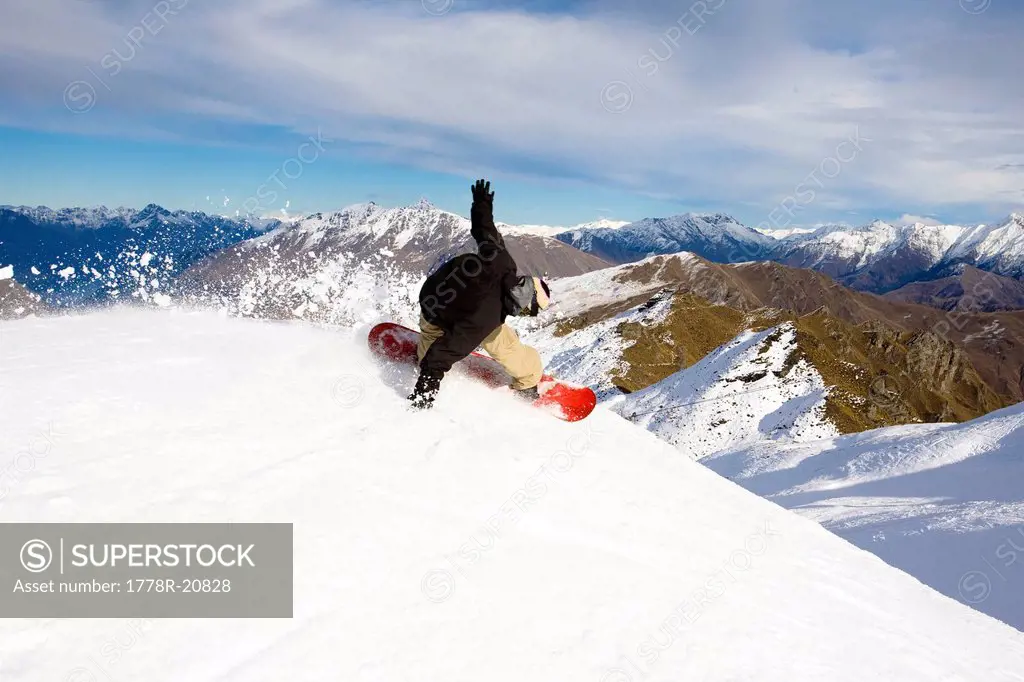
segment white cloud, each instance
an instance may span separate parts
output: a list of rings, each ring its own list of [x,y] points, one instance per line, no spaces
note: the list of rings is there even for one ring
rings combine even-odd
[[[626,22],[621,12],[598,11],[577,17],[509,11],[454,11],[442,17],[431,16],[417,3],[331,3],[324,0],[226,0],[212,4],[189,3],[132,51],[125,37],[150,9],[144,5],[115,14],[105,5],[37,0],[16,5],[0,30],[0,54],[18,54],[23,74],[0,69],[0,88],[15,101],[4,120],[23,115],[20,124],[86,130],[145,131],[150,121],[207,119],[279,125],[364,145],[368,153],[439,169],[521,172],[532,164],[576,173],[657,196],[684,196],[727,204],[755,204],[771,210],[858,130],[866,142],[863,152],[816,188],[813,209],[845,210],[862,205],[1024,205],[1017,164],[1024,163],[1024,88],[1016,72],[1024,59],[1011,25],[1000,28],[982,17],[909,16],[889,10],[848,28],[863,44],[856,50],[824,49],[793,26],[816,15],[798,0],[730,0],[696,32],[665,43],[687,7],[652,2],[648,12]],[[51,114],[69,80],[91,78],[86,66],[101,76],[95,109],[85,115]],[[615,80],[629,88],[628,110],[610,114],[601,92]],[[133,55],[114,76],[100,61],[113,50]],[[188,124],[172,125],[167,135],[189,135]]]
[[[896,225],[907,225],[920,224],[932,226],[943,225],[942,221],[936,219],[931,217],[911,214],[902,214],[895,222]]]

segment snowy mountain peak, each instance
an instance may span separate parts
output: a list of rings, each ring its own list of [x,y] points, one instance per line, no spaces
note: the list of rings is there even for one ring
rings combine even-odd
[[[778,240],[786,239],[794,236],[810,234],[816,231],[819,227],[809,228],[803,228],[799,227],[779,229],[758,227],[753,228],[760,233]]]
[[[154,221],[162,222],[172,220],[177,222],[186,221],[190,218],[186,213],[180,211],[172,213],[163,207],[151,202],[134,215],[130,223],[130,227],[137,229],[143,229],[152,225]],[[219,218],[224,218],[224,216],[215,216]]]
[[[616,220],[605,218],[601,218],[597,220],[576,225],[570,229],[574,230],[591,229],[617,229],[629,224],[629,221]]]
[[[733,224],[740,225],[741,223],[730,214],[719,212],[708,213],[694,212],[685,214],[688,216],[696,219],[700,219],[713,224]]]
[[[1015,234],[1019,235],[1024,234],[1024,214],[1012,213],[1005,222],[1004,225],[1011,229]]]
[[[316,213],[281,227],[243,246],[245,248],[272,246],[276,248],[287,246],[288,250],[341,254],[359,254],[363,257],[380,254],[389,257],[407,258],[415,261],[437,251],[445,253],[461,249],[470,238],[470,222],[463,217],[439,209],[424,199],[414,205],[394,208],[383,208],[373,202],[355,204],[331,213]]]
[[[1020,279],[1024,277],[1024,216],[1013,212],[1003,223],[965,228],[955,242],[948,250],[943,259],[943,265],[950,265],[960,262],[966,262],[987,271]]]

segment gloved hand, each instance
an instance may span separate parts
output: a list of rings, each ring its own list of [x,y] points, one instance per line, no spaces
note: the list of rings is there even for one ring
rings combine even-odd
[[[474,202],[493,204],[494,192],[490,191],[490,182],[480,178],[471,188]]]
[[[413,392],[408,398],[413,408],[420,409],[428,409],[432,407],[444,373],[428,370],[421,370]]]

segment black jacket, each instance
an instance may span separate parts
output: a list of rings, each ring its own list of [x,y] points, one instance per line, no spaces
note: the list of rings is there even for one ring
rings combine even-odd
[[[422,316],[428,321],[444,330],[444,335],[430,346],[421,363],[421,370],[436,373],[445,373],[457,362],[470,354],[492,332],[501,325],[511,312],[506,293],[517,285],[517,265],[507,250],[504,241],[494,225],[492,204],[485,201],[474,201],[471,211],[471,233],[478,246],[478,253],[460,255],[450,260],[428,278],[420,290],[419,298]]]

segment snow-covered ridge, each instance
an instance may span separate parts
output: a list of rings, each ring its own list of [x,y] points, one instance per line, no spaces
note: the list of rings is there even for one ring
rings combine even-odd
[[[44,206],[31,207],[27,206],[0,205],[0,210],[8,210],[25,216],[37,222],[63,224],[81,228],[95,228],[109,222],[119,220],[129,225],[139,210],[125,207],[109,208],[105,206],[83,207],[73,207],[58,209],[54,209]]]
[[[620,221],[603,218],[597,220],[583,223],[569,227],[561,226],[537,225],[521,225],[501,223],[497,225],[503,234],[528,234],[546,237],[555,237],[559,234],[572,231],[594,229],[617,229],[630,223],[627,221]]]
[[[1024,215],[1014,213],[1004,222],[997,225],[980,225],[963,231],[944,257],[947,262],[966,262],[988,270],[1020,278],[1024,277]]]
[[[354,226],[359,225],[372,216],[383,209],[374,202],[367,202],[350,205],[337,211],[325,213],[317,212],[285,223],[250,242],[254,244],[273,241],[285,234],[297,234],[301,233],[307,235],[307,244],[312,246],[320,242],[333,233],[344,233]]]
[[[930,267],[939,263],[964,232],[965,228],[954,225],[927,225],[920,223],[905,225],[893,225],[877,219],[869,224],[856,227],[838,226],[826,226],[790,240],[788,244],[794,244],[803,251],[813,253],[819,260],[810,267],[814,267],[827,258],[838,258],[851,261],[854,268],[865,268],[885,253],[893,253],[902,248],[911,248],[925,256]]]
[[[242,249],[269,248],[307,251],[312,258],[328,252],[331,256],[367,259],[380,255],[390,259],[399,256],[404,260],[418,261],[436,252],[452,256],[467,248],[471,242],[470,219],[437,208],[424,200],[412,206],[393,208],[385,208],[373,202],[355,204],[331,213],[314,213],[294,222],[282,225],[264,235],[240,245]]]
[[[577,229],[617,229],[629,224],[630,224],[630,221],[613,220],[605,218],[600,219],[579,224],[569,228],[570,230]]]
[[[740,223],[729,215],[720,213],[688,213],[664,218],[649,218],[617,227],[593,227],[573,229],[558,236],[560,240],[582,250],[587,251],[616,262],[637,260],[650,255],[692,251],[708,259],[730,262],[737,260],[754,260],[766,254],[775,240]]]
[[[612,262],[632,262],[651,255],[691,251],[716,262],[779,261],[791,266],[815,268],[854,288],[883,293],[920,278],[938,278],[961,263],[1017,278],[1024,277],[1024,217],[1014,213],[1003,223],[970,227],[913,223],[896,225],[877,220],[862,226],[833,225],[777,231],[748,227],[724,213],[691,213],[665,218],[650,218],[631,223],[602,219],[568,228],[544,225],[499,225],[504,234],[553,238]],[[283,219],[250,217],[240,222],[235,218],[182,211],[169,211],[153,204],[140,209],[96,207],[53,210],[45,207],[0,207],[39,222],[80,229],[115,226],[138,232],[152,231],[154,225],[186,229],[208,220],[231,221],[231,229],[249,229],[267,233],[269,241],[286,232],[311,249],[333,240],[359,242],[377,241],[385,251],[395,252],[414,242],[427,244],[468,240],[468,219],[421,201],[409,207],[384,208],[372,202],[352,205],[339,211]]]
[[[678,371],[658,383],[614,401],[613,410],[643,426],[674,446],[687,456],[698,459],[713,453],[767,441],[799,442],[836,436],[839,432],[825,416],[824,410],[828,389],[818,371],[804,359],[793,362],[793,356],[798,353],[795,328],[790,322],[759,332],[744,332],[731,342],[720,347],[689,368]]]
[[[458,223],[468,234],[469,220],[463,216],[438,208],[424,198],[413,205],[389,208],[370,202],[354,204],[332,212],[308,214],[289,221],[280,230],[300,230],[313,234],[323,234],[333,231],[362,228],[364,233],[380,237],[386,228],[380,227],[387,223],[395,221],[396,217],[407,215],[418,216],[422,222],[421,228],[427,230],[427,239],[432,219],[438,216],[444,216]],[[601,219],[568,228],[563,226],[516,224],[496,222],[496,226],[502,234],[553,237],[568,230],[581,229],[618,229],[629,222]],[[375,223],[377,228],[366,227],[369,222]]]
[[[624,301],[646,293],[653,293],[665,287],[668,281],[656,272],[646,281],[621,281],[621,275],[655,260],[659,257],[653,256],[647,259],[627,265],[615,266],[572,277],[558,278],[552,280],[553,291],[552,306],[543,318],[544,321],[570,318],[592,308]],[[673,256],[680,262],[698,269],[703,267],[698,257],[691,253],[682,252]]]
[[[764,235],[780,240],[788,238],[797,235],[804,235],[812,233],[819,228],[790,228],[778,229],[755,227],[754,229]]]
[[[4,205],[0,206],[0,211],[9,211],[26,217],[39,224],[46,224],[83,229],[94,229],[119,227],[136,230],[150,228],[155,221],[165,224],[194,224],[200,221],[221,220],[231,223],[244,223],[258,229],[270,229],[282,221],[276,218],[266,218],[209,214],[200,211],[170,210],[156,204],[149,204],[141,209],[123,207],[111,208],[104,206],[54,209],[44,206],[33,207]]]

